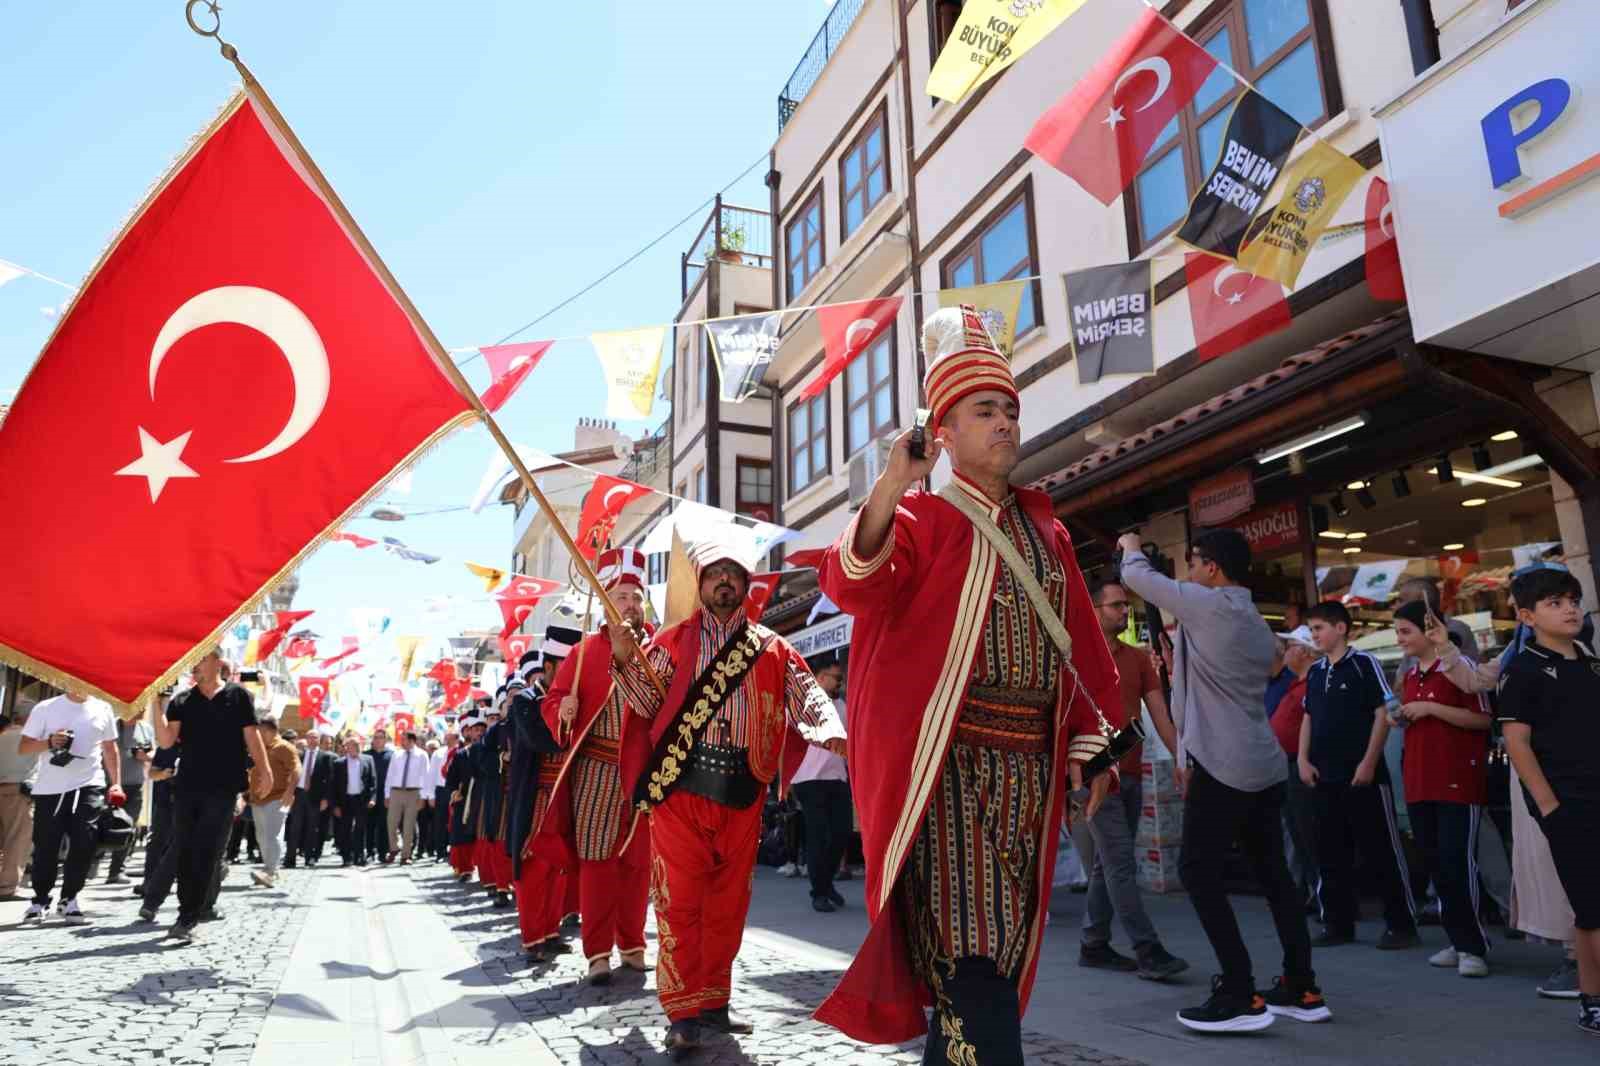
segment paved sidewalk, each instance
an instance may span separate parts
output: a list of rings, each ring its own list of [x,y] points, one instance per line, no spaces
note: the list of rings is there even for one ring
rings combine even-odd
[[[457,937],[473,951],[486,973],[563,1063],[608,1064],[649,1064],[670,1062],[660,1049],[667,1022],[654,992],[654,976],[618,972],[610,986],[595,989],[582,980],[587,968],[578,951],[533,968],[524,959],[513,911],[495,910],[478,887],[458,885],[442,865],[413,868],[417,882],[443,914]],[[851,957],[846,952],[818,946],[782,932],[754,927],[747,932],[733,972],[733,1006],[756,1025],[756,1033],[741,1037],[713,1036],[692,1061],[699,1066],[782,1063],[852,1066],[921,1062],[921,1040],[901,1047],[868,1047],[810,1019],[810,1014],[832,988]],[[1025,1033],[1025,1055],[1030,1066],[1069,1066],[1086,1063],[1133,1066],[1128,1060],[1030,1030]],[[759,870],[756,897],[780,897],[790,887],[766,870]],[[653,917],[647,927],[650,963],[656,958]]]
[[[0,901],[0,1066],[58,1066],[69,1063],[99,1066],[157,1063],[246,1066],[306,912],[313,881],[289,876],[274,890],[248,887],[248,867],[234,866],[219,898],[220,921],[200,924],[201,942],[186,946],[165,937],[176,916],[176,896],[169,898],[155,924],[137,921],[138,902],[127,885],[89,884],[79,899],[92,921],[84,926],[67,926],[52,915],[41,924],[20,925],[29,898],[25,887],[19,899]]]

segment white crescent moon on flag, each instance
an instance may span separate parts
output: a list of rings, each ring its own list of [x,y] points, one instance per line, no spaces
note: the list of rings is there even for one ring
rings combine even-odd
[[[534,608],[530,605],[520,605],[513,608],[512,615],[514,621],[520,624],[526,620]]]
[[[1171,78],[1171,66],[1162,56],[1152,56],[1132,65],[1124,70],[1113,84],[1112,97],[1114,98],[1125,82],[1138,72],[1149,71],[1157,76],[1157,84],[1155,90],[1144,104],[1135,110],[1142,111],[1154,105],[1169,89]]]
[[[854,339],[858,331],[863,331],[869,338],[879,323],[872,319],[857,319],[850,323],[844,334],[845,347],[847,351],[858,350]]]
[[[281,351],[291,370],[294,392],[289,419],[274,439],[250,454],[224,460],[230,463],[256,462],[277,455],[299,441],[317,422],[329,396],[330,372],[326,350],[312,322],[296,305],[275,292],[252,286],[224,286],[203,291],[182,304],[163,325],[154,343],[149,368],[149,386],[153,401],[158,372],[165,355],[178,340],[197,329],[222,322],[244,325],[266,335]]]
[[[320,699],[326,694],[326,689],[323,685],[314,685],[307,686],[307,695]]]
[[[1380,211],[1378,219],[1380,231],[1384,236],[1392,238],[1395,234],[1392,227],[1393,211],[1393,203],[1391,199]]]
[[[1213,281],[1213,293],[1220,298],[1224,298],[1221,288],[1222,282],[1232,275],[1241,275],[1253,280],[1253,276],[1241,270],[1236,265],[1226,264],[1216,271]],[[1244,288],[1248,288],[1248,280]]]
[[[616,494],[620,492],[626,494],[631,493],[631,487],[626,485],[616,485],[606,491],[602,498],[602,505],[604,510],[611,511],[610,499]],[[619,509],[623,506],[625,506],[626,500],[621,504],[617,505]]]
[[[765,591],[769,588],[771,582],[761,581],[751,583],[750,590],[753,594],[756,590]]]

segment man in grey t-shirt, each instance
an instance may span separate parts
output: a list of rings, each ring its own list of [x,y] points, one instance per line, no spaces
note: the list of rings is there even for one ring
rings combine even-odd
[[[1263,701],[1277,640],[1254,606],[1249,589],[1250,547],[1242,534],[1232,528],[1201,531],[1191,542],[1187,580],[1178,582],[1158,572],[1144,555],[1138,534],[1128,534],[1119,541],[1123,585],[1176,619],[1172,712],[1178,729],[1180,781],[1185,790],[1180,876],[1218,959],[1222,974],[1206,1004],[1179,1011],[1178,1020],[1187,1028],[1209,1033],[1266,1028],[1279,1013],[1304,1021],[1321,1021],[1331,1016],[1312,972],[1310,939],[1300,898],[1284,858],[1281,810],[1285,795],[1286,763],[1267,721]],[[1258,1001],[1251,961],[1226,894],[1223,868],[1233,843],[1238,842],[1266,894],[1284,954],[1284,978]]]
[[[126,795],[125,811],[137,822],[142,810],[146,773],[155,748],[153,729],[142,717],[133,721],[117,720],[117,745],[120,756],[123,789]],[[134,839],[130,838],[127,846],[112,854],[107,884],[125,883],[127,879],[123,874],[123,868],[134,847]]]

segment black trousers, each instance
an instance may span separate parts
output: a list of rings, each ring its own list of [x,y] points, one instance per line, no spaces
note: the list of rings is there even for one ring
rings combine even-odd
[[[797,783],[792,787],[804,814],[806,855],[813,898],[826,897],[835,892],[834,880],[852,833],[851,791],[848,782],[837,780],[815,780]]]
[[[144,784],[140,783],[124,783],[123,787],[126,798],[124,809],[137,821],[142,808]],[[136,833],[129,840],[126,846],[112,853],[110,861],[109,876],[116,877],[121,873],[127,860],[136,846]]]
[[[370,857],[380,859],[386,857],[391,848],[387,832],[387,809],[382,797],[382,783],[380,781],[376,807],[363,812],[364,820],[362,828],[365,854]]]
[[[297,789],[287,821],[285,864],[293,866],[297,858],[309,862],[320,853],[320,818],[317,804],[304,789]]]
[[[1478,828],[1483,812],[1482,806],[1445,802],[1415,802],[1407,805],[1413,836],[1439,897],[1441,922],[1451,943],[1458,951],[1483,956],[1487,950],[1487,942],[1479,917],[1479,887],[1476,857]]]
[[[1313,978],[1309,934],[1301,900],[1285,861],[1281,817],[1285,788],[1282,783],[1254,793],[1235,789],[1213,778],[1191,755],[1189,783],[1185,797],[1180,877],[1219,963],[1225,988],[1241,992],[1254,990],[1253,967],[1223,882],[1225,865],[1233,844],[1237,841],[1266,897],[1283,951],[1282,972],[1286,978]]]
[[[243,815],[234,818],[227,843],[227,858],[229,862],[237,861],[242,846],[247,856],[253,858],[258,855],[258,845],[255,837],[254,820],[248,808]]]
[[[218,880],[218,865],[232,821],[237,794],[232,792],[186,791],[180,788],[174,802],[177,894],[179,903],[179,923],[193,925],[201,912],[214,902],[213,886]]]
[[[1314,795],[1320,875],[1319,898],[1327,927],[1336,932],[1353,934],[1358,910],[1358,888],[1356,878],[1356,856],[1358,851],[1378,876],[1387,927],[1402,933],[1415,930],[1415,912],[1393,810],[1392,789],[1384,776],[1368,786],[1318,782]]]
[[[335,842],[342,859],[348,862],[364,862],[368,854],[367,845],[367,818],[370,813],[360,795],[343,797],[334,815]]]
[[[150,832],[147,839],[142,878],[147,882],[159,864],[165,851],[171,847],[174,831],[173,805],[174,787],[170,780],[153,783],[152,789],[151,816]]]
[[[950,1008],[948,1012],[936,1008],[932,1014],[923,1060],[924,1066],[947,1066],[951,1063],[973,1061],[983,1066],[1023,1066],[1019,993],[1016,983],[998,973],[992,960],[981,957],[965,957],[956,961],[954,976],[942,976],[942,986]],[[965,1055],[962,1042],[974,1053],[971,1060]]]
[[[429,849],[435,857],[442,859],[448,857],[449,845],[449,801],[450,789],[441,786],[434,789],[434,803],[432,809],[436,814],[427,837]]]
[[[75,899],[85,884],[96,850],[95,823],[104,807],[104,788],[84,787],[72,791],[51,795],[33,795],[32,864],[33,902],[48,905],[58,874],[62,874],[62,901]],[[67,841],[68,849],[63,871],[60,854],[63,839]]]

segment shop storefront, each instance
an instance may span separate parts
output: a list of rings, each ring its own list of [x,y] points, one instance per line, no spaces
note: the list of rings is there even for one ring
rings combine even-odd
[[[1586,570],[1590,535],[1579,496],[1591,496],[1600,481],[1595,455],[1552,404],[1595,422],[1587,382],[1506,361],[1417,346],[1404,311],[1286,360],[1281,367],[1107,448],[1035,484],[1050,492],[1080,547],[1080,560],[1090,573],[1111,564],[1107,547],[1120,530],[1137,529],[1175,561],[1181,577],[1189,537],[1201,527],[1238,528],[1252,545],[1254,602],[1275,629],[1295,626],[1305,605],[1327,599],[1343,600],[1358,620],[1356,639],[1383,659],[1398,659],[1389,625],[1396,592],[1405,581],[1420,577],[1439,587],[1446,611],[1468,623],[1484,652],[1503,646],[1515,621],[1507,589],[1512,570],[1531,561],[1579,559]]]

